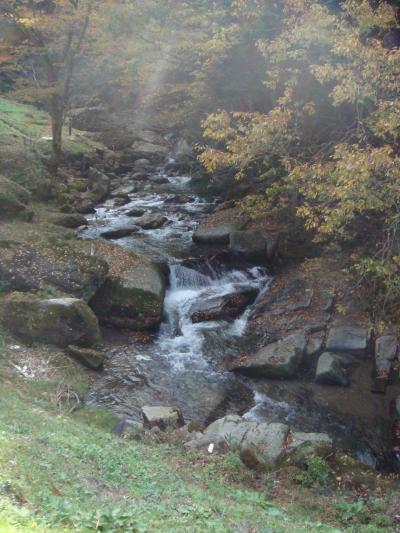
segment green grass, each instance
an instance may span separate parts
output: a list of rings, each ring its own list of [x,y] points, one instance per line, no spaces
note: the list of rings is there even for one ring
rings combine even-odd
[[[242,531],[285,533],[289,531],[327,532],[335,529],[321,524],[313,525],[296,510],[282,510],[269,500],[266,489],[252,490],[240,482],[247,476],[243,473],[227,484],[227,472],[240,471],[240,464],[232,457],[207,463],[195,455],[188,454],[178,444],[133,443],[113,436],[110,431],[115,422],[114,416],[106,411],[88,407],[77,411],[71,416],[65,416],[49,401],[52,383],[21,381],[12,374],[4,360],[0,370],[1,381],[0,394],[0,531],[25,533],[34,531],[49,532],[61,531],[88,532],[93,531],[116,532],[167,532],[220,533]],[[71,375],[73,381],[78,378]]]
[[[10,136],[15,137],[35,139],[46,132],[49,122],[49,118],[47,114],[42,112],[31,106],[20,104],[4,99],[0,98],[0,137],[5,137]]]

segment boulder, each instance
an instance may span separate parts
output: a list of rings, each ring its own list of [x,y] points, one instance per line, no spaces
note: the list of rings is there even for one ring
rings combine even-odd
[[[105,281],[108,270],[108,266],[105,262],[83,252],[80,247],[85,245],[78,241],[69,240],[69,231],[54,226],[49,233],[49,227],[37,226],[37,231],[30,232],[29,226],[22,229],[28,242],[15,242],[10,244],[8,248],[0,248],[0,291],[18,291],[27,292],[43,290],[47,290],[56,295],[68,295],[88,301]]]
[[[30,342],[35,341],[56,345],[64,348],[70,345],[89,347],[100,342],[101,336],[96,316],[84,301],[75,298],[41,299],[21,293],[13,293],[2,302],[1,311],[1,317],[4,327],[13,334]]]
[[[108,230],[104,232],[101,233],[101,237],[105,239],[115,240],[119,239],[124,238],[131,235],[137,231],[137,229],[135,228],[117,228],[119,229]]]
[[[303,360],[304,354],[300,348],[296,346],[289,340],[283,340],[268,345],[254,354],[243,359],[232,370],[253,376],[282,379],[291,378],[295,376]]]
[[[83,215],[76,213],[72,213],[70,214],[64,214],[59,216],[54,219],[54,224],[71,229],[75,229],[88,224],[87,219]]]
[[[260,230],[251,230],[235,231],[230,234],[230,250],[234,253],[244,257],[245,259],[258,261],[271,260],[276,252],[278,240],[278,237],[273,235],[268,236],[264,236]]]
[[[115,197],[113,203],[114,207],[118,207],[123,206],[129,203],[130,201],[130,200],[129,196],[118,196],[120,197]]]
[[[333,446],[332,441],[327,434],[305,433],[295,434],[297,433],[292,433],[289,437],[289,445],[282,457],[280,461],[280,466],[295,466],[302,469],[306,469],[308,465],[308,460],[313,457],[319,457],[326,459],[333,453]],[[297,438],[296,435],[302,435],[301,439]]]
[[[183,417],[180,411],[174,408],[162,406],[146,406],[142,408],[142,414],[144,422],[144,426],[149,429],[157,427],[164,431],[170,429],[176,429],[184,426],[185,425]]]
[[[157,229],[162,227],[166,223],[168,219],[164,216],[157,214],[149,214],[134,222],[144,229]]]
[[[308,340],[305,352],[306,356],[310,358],[321,354],[323,350],[324,344],[324,334],[319,332],[311,334]]]
[[[328,352],[345,352],[354,355],[366,356],[370,337],[370,331],[368,328],[361,326],[348,324],[350,325],[336,326],[332,327],[329,332],[326,347]]]
[[[376,367],[379,373],[379,369],[380,371],[389,373],[391,368],[392,363],[395,359],[397,354],[398,348],[398,341],[397,336],[393,335],[385,335],[380,337],[376,340],[375,349]]]
[[[128,420],[118,423],[113,429],[113,433],[118,436],[125,439],[130,440],[140,441],[144,437],[145,431],[144,425],[139,422]]]
[[[135,161],[133,166],[136,171],[140,171],[141,174],[143,174],[143,169],[147,169],[151,168],[151,163],[149,159],[144,158],[140,158]],[[147,176],[146,173],[145,176]]]
[[[110,117],[105,107],[101,106],[94,106],[92,107],[86,107],[74,109],[71,113],[72,119],[72,124],[73,128],[81,131],[102,132],[109,130],[111,126],[110,121]]]
[[[137,158],[147,159],[153,162],[160,162],[164,160],[167,156],[169,151],[168,147],[160,144],[155,144],[151,142],[141,141],[137,141],[132,145],[132,149],[135,154]],[[137,166],[134,168],[138,168]]]
[[[243,229],[250,220],[248,217],[242,217],[238,219],[230,220],[215,221],[211,218],[206,219],[206,221],[200,224],[193,235],[193,241],[198,244],[229,244],[230,236],[233,232]]]
[[[106,199],[109,193],[110,189],[110,178],[103,173],[96,169],[91,167],[88,174],[88,188],[90,193],[96,202],[100,202]]]
[[[164,270],[157,264],[145,257],[103,240],[87,242],[88,250],[92,251],[94,256],[103,260],[109,265],[109,274],[106,281],[89,303],[102,323],[133,330],[152,330],[158,327],[161,322],[166,285]]]
[[[240,456],[243,463],[250,468],[258,468],[260,467],[267,468],[274,465],[281,458],[285,451],[287,438],[289,434],[290,429],[287,425],[279,423],[274,423],[270,424],[259,424],[255,427],[250,429],[245,435],[241,445]]]
[[[214,422],[207,427],[204,433],[206,437],[208,436],[209,440],[220,446],[223,444],[231,448],[235,448],[240,449],[243,440],[247,432],[252,428],[256,427],[257,423],[254,421],[245,419],[237,415],[228,415]]]
[[[193,323],[197,323],[207,321],[214,321],[235,319],[241,315],[247,307],[255,301],[258,293],[258,289],[250,289],[252,288],[220,297],[214,297],[194,305],[192,309],[191,319]]]
[[[316,383],[326,385],[339,385],[344,386],[348,384],[348,381],[341,366],[340,361],[336,354],[328,352],[324,352],[319,358],[315,378]]]
[[[29,222],[33,217],[33,212],[26,208],[30,198],[29,192],[25,189],[7,178],[0,176],[0,220],[18,219]]]
[[[77,346],[71,345],[67,347],[67,353],[72,356],[85,366],[90,369],[95,370],[102,369],[105,357],[104,353],[94,349],[90,348],[85,348]]]
[[[137,208],[133,208],[125,213],[127,216],[137,218],[141,217],[147,212],[143,209]]]

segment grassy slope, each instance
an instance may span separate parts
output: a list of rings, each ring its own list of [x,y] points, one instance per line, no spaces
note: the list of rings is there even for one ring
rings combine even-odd
[[[132,443],[113,436],[108,429],[114,421],[111,416],[100,411],[77,411],[73,417],[59,414],[48,400],[51,383],[27,382],[16,378],[3,359],[0,395],[0,531],[20,532],[43,531],[98,531],[188,532],[268,531],[269,526],[273,532],[302,531],[333,531],[330,527],[309,525],[292,510],[285,512],[269,502],[263,491],[250,490],[236,483],[228,484],[224,482],[229,467],[223,460],[207,462],[185,453],[179,445]]]

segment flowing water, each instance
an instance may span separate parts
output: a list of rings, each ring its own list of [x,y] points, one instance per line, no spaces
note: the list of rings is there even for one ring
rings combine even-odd
[[[191,317],[194,307],[202,302],[248,289],[257,289],[260,295],[267,290],[272,279],[264,268],[244,264],[234,269],[218,260],[218,250],[196,247],[192,242],[192,233],[198,222],[215,207],[192,193],[190,179],[186,176],[171,176],[160,191],[132,195],[130,203],[122,207],[113,207],[112,199],[98,208],[88,227],[81,232],[81,237],[87,239],[98,238],[103,231],[135,224],[135,219],[126,214],[135,207],[154,213],[160,213],[169,219],[164,227],[154,230],[139,230],[131,236],[118,240],[118,244],[170,264],[170,278],[164,306],[164,320],[158,334],[149,340],[111,330],[105,331],[108,344],[105,372],[94,382],[89,395],[89,402],[111,407],[123,418],[140,419],[140,410],[143,405],[172,405],[180,408],[187,420],[194,419],[208,422],[228,412],[235,412],[256,420],[288,422],[295,429],[305,431],[326,431],[340,444],[355,451],[367,462],[374,463],[376,446],[371,448],[367,442],[371,437],[351,419],[345,419],[313,402],[298,383],[255,381],[229,372],[229,363],[239,354],[251,348],[254,339],[246,330],[247,320],[251,311],[251,306],[236,320],[193,323]]]

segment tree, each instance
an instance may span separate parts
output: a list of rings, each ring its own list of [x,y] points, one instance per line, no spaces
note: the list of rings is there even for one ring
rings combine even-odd
[[[30,71],[31,75],[23,80],[24,90],[34,91],[37,98],[43,102],[50,113],[52,126],[52,145],[54,166],[57,170],[62,154],[62,131],[65,115],[69,107],[75,68],[77,60],[84,46],[94,5],[92,0],[22,0],[8,0],[2,2],[0,6],[0,16],[10,25],[15,27],[19,33],[18,43],[12,43],[18,52],[18,57],[23,57],[31,66]]]
[[[399,82],[400,76],[400,50],[386,45],[386,36],[399,28],[395,9],[387,2],[372,3],[367,0],[346,0],[333,10],[313,0],[289,0],[282,3],[272,39],[261,39],[257,44],[265,59],[265,91],[273,105],[259,113],[229,113],[225,111],[209,116],[204,125],[209,144],[200,158],[211,172],[222,168],[234,170],[237,178],[255,184],[255,178],[262,178],[265,192],[252,198],[252,207],[274,212],[290,207],[316,235],[316,240],[333,239],[340,243],[362,243],[364,248],[357,268],[364,273],[375,274],[391,294],[398,294],[400,287],[400,156],[399,150],[400,108]]]

